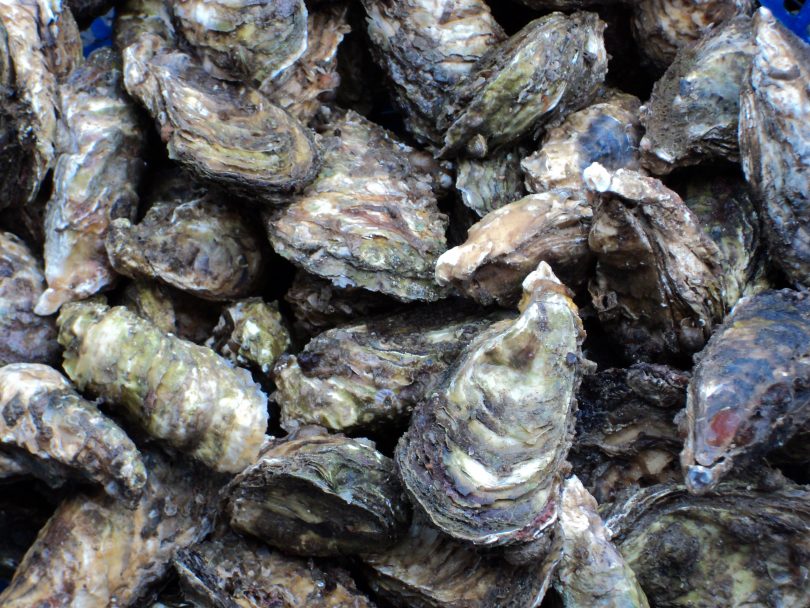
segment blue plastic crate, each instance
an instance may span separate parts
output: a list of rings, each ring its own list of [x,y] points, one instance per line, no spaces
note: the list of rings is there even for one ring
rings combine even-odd
[[[770,10],[779,21],[794,33],[806,42],[810,43],[810,3],[803,0],[760,0],[761,4]]]
[[[112,35],[115,10],[113,9],[106,14],[95,19],[88,28],[81,32],[81,36],[84,56],[88,56],[93,51],[99,48],[112,45]]]

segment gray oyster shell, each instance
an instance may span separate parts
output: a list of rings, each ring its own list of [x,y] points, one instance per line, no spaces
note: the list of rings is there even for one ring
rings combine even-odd
[[[520,145],[513,148],[507,148],[495,153],[484,159],[463,158],[458,160],[455,186],[464,205],[481,217],[494,210],[520,199],[524,196],[523,175],[521,168],[521,159],[526,153],[526,149]]]

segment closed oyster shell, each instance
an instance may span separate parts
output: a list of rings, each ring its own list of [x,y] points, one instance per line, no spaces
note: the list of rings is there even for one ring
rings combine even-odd
[[[5,452],[29,471],[55,488],[71,477],[100,484],[109,495],[121,499],[130,504],[137,503],[146,482],[146,473],[142,459],[135,445],[119,426],[99,412],[96,406],[80,397],[60,373],[46,365],[17,363],[0,367],[0,452]]]
[[[767,291],[741,301],[700,354],[688,389],[687,412],[688,435],[681,458],[689,488],[692,492],[704,492],[712,488],[737,462],[781,446],[810,420],[810,293],[787,290]]]
[[[621,169],[612,173],[595,163],[586,170],[586,185],[599,196],[589,237],[589,245],[597,257],[596,275],[588,288],[602,325],[630,359],[662,362],[682,360],[701,349],[725,314],[723,271],[717,246],[704,232],[698,220],[676,193],[665,187],[659,180]]]
[[[521,168],[521,158],[526,154],[526,149],[520,146],[494,153],[486,159],[459,159],[455,186],[464,205],[481,217],[524,196],[523,175]]]
[[[110,222],[117,218],[135,219],[138,205],[137,187],[143,163],[140,157],[144,147],[144,133],[134,104],[124,93],[119,62],[112,49],[98,49],[60,87],[61,111],[59,154],[54,171],[53,193],[46,207],[44,259],[48,288],[40,297],[35,310],[39,315],[53,314],[64,302],[83,299],[113,285],[117,276],[110,265],[104,243]]]
[[[660,80],[655,84],[650,101],[645,105],[642,118],[646,132],[641,142],[642,164],[656,175],[664,175],[679,167],[697,164],[708,159],[723,158],[732,161],[739,160],[738,131],[740,91],[749,70],[755,49],[750,17],[742,16],[723,23],[696,43],[683,48]]]
[[[576,405],[575,395],[581,374],[581,344],[585,335],[575,306],[547,264],[543,263],[525,279],[521,314],[517,319],[498,322],[480,334],[467,346],[439,389],[415,409],[408,432],[400,440],[395,453],[398,470],[412,501],[436,526],[454,538],[481,545],[500,546],[546,541],[556,520],[565,459],[572,440]]]
[[[308,556],[346,555],[383,550],[395,543],[404,531],[408,520],[408,507],[391,460],[377,451],[367,439],[351,439],[341,435],[330,435],[310,427],[293,437],[275,442],[265,449],[257,462],[248,467],[231,482],[226,510],[231,526],[236,530],[251,534],[287,553]]]
[[[607,58],[603,37],[605,25],[595,13],[579,12],[569,16],[556,12],[531,22],[510,38],[486,53],[476,65],[472,73],[456,89],[453,106],[458,112],[448,121],[441,155],[448,155],[466,147],[471,156],[482,157],[490,150],[513,142],[547,124],[587,105],[595,95],[607,72]]]
[[[753,20],[756,48],[750,79],[742,89],[739,134],[742,163],[747,179],[758,195],[767,240],[772,259],[785,273],[791,282],[810,287],[810,172],[807,167],[810,156],[810,51],[806,43],[784,28],[767,9],[761,8]]]
[[[349,111],[329,127],[335,135],[325,146],[324,165],[319,175],[288,207],[268,215],[266,223],[269,238],[276,252],[311,273],[329,279],[338,287],[359,287],[383,293],[404,301],[439,299],[445,293],[433,280],[433,269],[436,260],[446,247],[445,232],[448,218],[439,212],[429,176],[412,163],[409,156],[414,151],[382,128],[353,112]]]

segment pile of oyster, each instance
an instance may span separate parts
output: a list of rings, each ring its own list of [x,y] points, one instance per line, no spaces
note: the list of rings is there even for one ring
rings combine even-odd
[[[399,607],[436,608],[810,607],[810,45],[752,0],[0,0],[0,607],[159,608]],[[104,13],[115,21],[112,44],[85,54],[80,31]]]

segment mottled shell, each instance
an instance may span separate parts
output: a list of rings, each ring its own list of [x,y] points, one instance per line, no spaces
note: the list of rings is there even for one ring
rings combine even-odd
[[[457,174],[455,186],[464,205],[481,217],[524,196],[523,175],[521,168],[521,160],[527,151],[522,145],[500,151],[484,159],[460,159],[457,166]]]
[[[709,490],[739,461],[780,447],[810,420],[810,295],[805,292],[782,290],[765,292],[741,301],[700,354],[688,389],[687,412],[688,435],[681,458],[690,490],[697,492]]]

